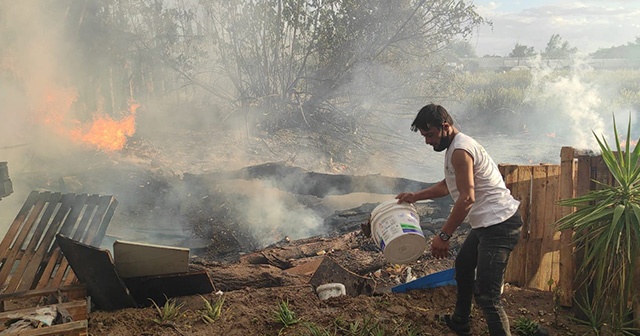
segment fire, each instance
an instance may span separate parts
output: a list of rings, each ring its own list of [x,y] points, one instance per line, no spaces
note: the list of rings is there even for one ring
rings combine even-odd
[[[71,131],[71,135],[73,139],[93,146],[101,150],[114,151],[122,149],[126,144],[127,139],[135,133],[135,115],[136,109],[141,105],[137,104],[132,104],[130,108],[130,114],[119,121],[108,116],[98,115],[94,116],[94,120],[92,124],[78,127]]]
[[[72,107],[76,101],[78,95],[75,89],[55,88],[50,88],[37,108],[36,121],[51,127],[53,131],[74,141],[105,151],[116,151],[122,149],[126,145],[127,139],[135,133],[135,115],[140,103],[129,102],[129,113],[122,118],[118,120],[99,112],[95,113],[92,122],[81,122],[71,116]]]

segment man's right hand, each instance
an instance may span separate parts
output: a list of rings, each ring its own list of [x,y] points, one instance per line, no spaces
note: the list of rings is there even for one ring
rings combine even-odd
[[[415,193],[409,192],[404,192],[399,194],[394,198],[398,199],[398,203],[415,203],[417,200]]]

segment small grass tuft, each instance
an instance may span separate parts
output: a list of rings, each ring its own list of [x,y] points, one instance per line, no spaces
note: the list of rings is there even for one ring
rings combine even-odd
[[[222,312],[222,308],[224,303],[224,297],[221,296],[216,299],[215,302],[204,297],[204,296],[200,295],[200,296],[204,302],[204,305],[201,311],[201,315],[204,322],[208,324],[213,322],[219,318]]]
[[[296,317],[296,313],[290,309],[288,301],[282,301],[278,304],[278,308],[275,312],[275,318],[276,322],[283,324],[283,329],[287,328],[296,324],[301,320]]]
[[[538,328],[538,323],[526,317],[520,317],[515,320],[514,326],[516,331],[518,335],[525,336],[533,336],[537,334]]]
[[[172,325],[172,322],[178,318],[183,315],[182,309],[185,303],[179,303],[174,299],[169,299],[165,296],[166,300],[164,305],[161,308],[154,300],[150,299],[159,316],[158,318],[152,319],[152,321],[160,325]]]

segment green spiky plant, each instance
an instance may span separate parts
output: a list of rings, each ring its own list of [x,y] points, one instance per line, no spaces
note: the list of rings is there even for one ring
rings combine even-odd
[[[600,148],[603,160],[615,181],[614,186],[594,181],[599,187],[579,197],[559,201],[562,206],[575,207],[576,211],[563,217],[556,223],[558,230],[574,230],[573,242],[577,248],[581,250],[583,257],[577,271],[578,279],[584,279],[580,285],[583,295],[581,301],[576,303],[587,317],[589,324],[599,329],[605,326],[611,328],[610,332],[627,335],[633,334],[632,322],[628,317],[631,310],[628,299],[638,300],[638,295],[633,295],[637,280],[634,276],[635,268],[639,266],[640,252],[640,147],[636,145],[631,151],[631,117],[628,124],[625,146],[620,142],[614,116],[615,152],[604,139],[594,134]]]
[[[225,300],[223,296],[218,297],[215,301],[208,299],[201,295],[200,296],[204,303],[204,305],[201,311],[201,315],[204,322],[208,324],[214,322],[221,316],[222,312],[222,308]]]
[[[290,327],[300,322],[300,319],[296,315],[294,311],[290,309],[288,300],[284,300],[278,303],[278,309],[274,313],[275,321],[283,325],[281,332],[285,329]]]
[[[185,303],[178,303],[176,299],[168,299],[165,294],[165,303],[161,308],[153,299],[149,299],[152,303],[159,317],[151,320],[160,325],[172,325],[173,322],[183,315],[182,309]]]

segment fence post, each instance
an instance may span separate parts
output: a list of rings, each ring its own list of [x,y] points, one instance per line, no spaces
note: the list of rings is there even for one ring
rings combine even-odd
[[[573,253],[573,230],[562,230],[560,236],[560,241],[559,274],[558,285],[560,292],[560,305],[571,307],[573,303],[574,289],[573,282],[575,278],[575,261]],[[576,165],[574,161],[575,157],[575,150],[571,147],[562,147],[561,152],[561,174],[560,191],[561,199],[575,198],[575,185]],[[565,207],[561,207],[560,212],[561,216],[563,217],[573,212],[574,208]]]

